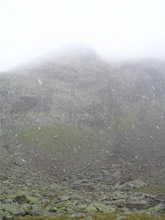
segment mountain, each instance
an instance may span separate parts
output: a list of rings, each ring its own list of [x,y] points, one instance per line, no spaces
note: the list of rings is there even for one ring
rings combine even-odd
[[[43,178],[59,181],[87,178],[98,179],[112,184],[138,178],[150,182],[160,182],[165,181],[165,153],[164,149],[165,143],[164,133],[165,129],[165,62],[155,60],[142,60],[115,64],[109,63],[100,58],[94,50],[86,46],[75,47],[71,46],[37,59],[30,63],[18,67],[4,74],[0,74],[0,135],[1,140],[0,147],[0,166],[9,173],[20,170],[25,173],[29,170],[38,173]]]
[[[126,212],[146,212],[150,214],[145,214],[146,219],[154,213],[164,213],[165,207],[164,185],[165,181],[165,140],[164,136],[165,126],[165,62],[157,60],[149,60],[132,61],[112,64],[105,61],[90,47],[78,45],[65,47],[61,50],[48,54],[33,61],[19,66],[5,73],[0,73],[0,180],[1,196],[0,219],[7,219],[19,216],[33,216],[57,216],[67,214],[74,218],[86,216],[82,213],[95,213],[116,212],[115,216],[123,218]],[[143,219],[143,215],[132,213],[131,216]],[[159,217],[152,215],[154,219]],[[163,214],[160,218],[164,218]]]

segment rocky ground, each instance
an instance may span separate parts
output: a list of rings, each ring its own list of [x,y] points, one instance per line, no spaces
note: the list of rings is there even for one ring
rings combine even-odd
[[[123,183],[117,183],[114,185],[104,183],[98,179],[92,182],[89,178],[69,182],[65,181],[61,184],[57,183],[52,180],[43,180],[39,174],[32,173],[31,171],[23,171],[13,170],[12,173],[3,174],[1,181],[0,213],[0,219],[8,219],[20,216],[56,216],[69,215],[73,217],[84,216],[87,214],[96,213],[109,213],[113,212],[122,213],[138,213],[161,214],[165,213],[165,189],[164,185],[160,185],[152,186],[147,184],[140,180],[134,180]]]
[[[165,65],[164,61],[148,60],[116,64],[110,64],[104,61],[90,48],[86,48],[84,52],[72,53],[72,57],[65,53],[53,55],[22,66],[0,75],[0,176],[1,180],[0,185],[1,194],[0,201],[0,220],[20,216],[53,216],[57,217],[65,215],[78,219],[86,218],[89,213],[102,213],[102,219],[106,218],[125,219],[133,212],[145,219],[153,214],[160,214],[165,212],[165,149],[165,140],[164,136],[165,126]],[[120,216],[115,215],[107,217],[103,213],[124,213]],[[154,215],[153,219],[163,219],[163,217]],[[140,216],[140,213],[149,213],[144,216]],[[130,219],[137,219],[135,215]],[[94,219],[101,218],[95,215]]]
[[[81,214],[73,215],[67,215],[59,217],[51,217],[52,220],[88,220],[118,220],[122,219],[129,220],[148,220],[148,219],[153,220],[164,220],[164,215],[158,215],[142,213],[143,214],[133,213],[130,214],[126,213],[103,213],[99,214],[90,214],[85,215]],[[21,217],[15,219],[17,220],[48,220],[51,218],[49,217],[33,217],[27,216],[29,217]]]

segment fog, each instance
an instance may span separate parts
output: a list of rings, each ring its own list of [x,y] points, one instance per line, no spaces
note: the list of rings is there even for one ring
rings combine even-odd
[[[165,55],[165,12],[165,0],[87,0],[59,0],[0,0],[0,71],[9,69],[23,62],[26,62],[60,47],[72,43],[81,43],[89,45],[95,49],[100,55],[110,60],[118,60],[151,57],[164,59]]]

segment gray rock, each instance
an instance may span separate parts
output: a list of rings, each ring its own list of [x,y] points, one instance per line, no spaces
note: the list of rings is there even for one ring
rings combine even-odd
[[[17,215],[17,216],[20,215],[24,215],[25,213],[25,209],[21,206],[16,203],[10,203],[12,204],[5,203],[7,204],[2,204],[2,209],[6,212],[4,213],[8,213],[14,216]]]
[[[87,207],[85,210],[87,213],[94,213],[98,211],[96,207],[95,207],[93,203],[88,206]]]
[[[121,177],[121,171],[117,170],[117,171],[112,174],[114,175],[112,175],[115,180],[119,180]]]
[[[134,181],[127,182],[121,185],[116,185],[116,188],[123,190],[124,188],[124,190],[137,189],[141,188],[147,185],[145,184],[147,183],[142,182],[144,181],[138,180],[132,180]]]
[[[161,204],[159,204],[156,206],[149,209],[149,211],[153,212],[154,213],[158,213],[165,212],[165,204],[159,203]]]
[[[82,213],[76,213],[74,214],[73,214],[69,217],[75,218],[80,217],[84,217],[86,216]]]
[[[94,218],[90,216],[87,217],[82,219],[83,220],[94,220]]]
[[[0,220],[3,220],[5,217],[5,212],[1,210],[0,211]]]
[[[36,216],[43,216],[45,212],[40,206],[33,206],[33,210],[31,211],[31,215]]]

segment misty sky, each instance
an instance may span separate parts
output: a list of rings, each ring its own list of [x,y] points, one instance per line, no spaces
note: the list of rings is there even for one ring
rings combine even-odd
[[[0,0],[0,71],[10,68],[20,63],[25,62],[59,47],[69,43],[84,43],[89,45],[101,54],[112,60],[135,58],[152,57],[165,59],[165,0]]]

